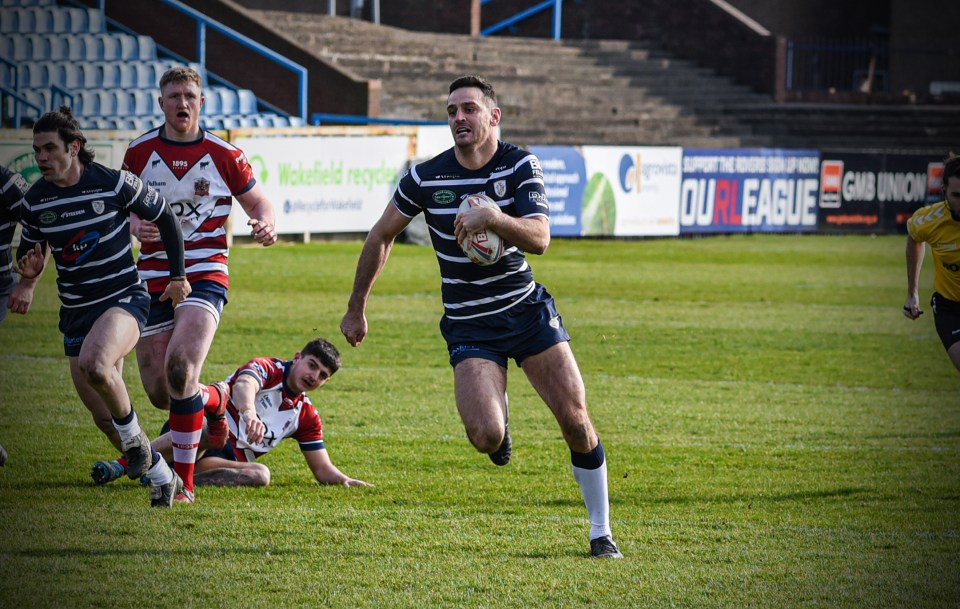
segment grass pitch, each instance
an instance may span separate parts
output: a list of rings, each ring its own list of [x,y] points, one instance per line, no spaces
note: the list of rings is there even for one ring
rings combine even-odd
[[[294,442],[286,442],[264,459],[274,475],[269,489],[198,489],[198,504],[151,511],[146,490],[127,480],[94,488],[87,473],[95,460],[114,455],[72,390],[57,328],[57,302],[52,273],[45,278],[28,317],[10,316],[0,327],[0,441],[11,457],[0,473],[0,602],[5,607],[764,607],[949,607],[960,602],[960,382],[935,335],[931,311],[914,323],[900,315],[906,289],[902,237],[740,236],[639,242],[555,240],[545,257],[529,257],[537,277],[556,297],[586,381],[590,409],[608,456],[613,531],[626,557],[623,561],[588,560],[587,519],[558,428],[519,370],[509,370],[514,461],[500,469],[469,447],[452,401],[452,377],[437,326],[441,310],[436,262],[430,249],[397,245],[367,310],[371,333],[360,349],[349,348],[337,330],[352,283],[360,243],[323,243],[233,248],[231,298],[202,378],[217,381],[253,355],[290,356],[315,334],[332,339],[344,355],[344,369],[312,396],[323,417],[328,450],[341,470],[376,484],[371,490],[316,486]],[[131,354],[125,374],[139,417],[152,435],[165,418],[146,401]],[[921,283],[924,300],[932,287],[929,259]]]

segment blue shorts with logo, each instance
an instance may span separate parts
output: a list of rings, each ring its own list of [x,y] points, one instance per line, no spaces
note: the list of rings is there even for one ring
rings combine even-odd
[[[86,307],[72,308],[61,307],[59,328],[64,337],[64,351],[66,356],[71,357],[79,356],[84,339],[95,323],[109,308],[120,308],[131,314],[137,322],[141,333],[148,317],[150,301],[145,285],[141,283],[133,286],[112,298]]]
[[[461,361],[471,358],[480,358],[493,361],[504,367],[508,365],[508,358],[513,358],[519,367],[525,358],[542,352],[556,344],[571,340],[557,311],[554,299],[543,286],[537,284],[533,292],[522,301],[509,309],[493,315],[466,320],[449,321],[445,315],[440,322],[440,329],[448,347],[450,364],[454,367]]]
[[[201,280],[191,284],[191,293],[178,306],[198,306],[207,310],[214,316],[218,324],[223,310],[228,301],[226,288],[218,282]],[[170,299],[160,302],[161,293],[151,294],[149,316],[143,336],[147,336],[173,330],[174,321],[174,308]]]

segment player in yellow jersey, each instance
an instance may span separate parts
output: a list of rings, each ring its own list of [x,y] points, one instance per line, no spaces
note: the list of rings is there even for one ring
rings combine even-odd
[[[903,308],[904,315],[915,320],[923,313],[919,303],[919,277],[925,250],[925,242],[930,244],[934,262],[934,292],[930,301],[938,334],[954,366],[960,371],[960,156],[951,155],[945,160],[943,176],[944,201],[918,209],[907,222],[908,232],[906,250],[908,296]]]

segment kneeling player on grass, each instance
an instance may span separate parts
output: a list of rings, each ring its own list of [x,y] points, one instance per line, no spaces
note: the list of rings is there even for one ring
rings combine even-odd
[[[340,367],[340,356],[335,346],[320,337],[311,341],[288,361],[275,358],[256,358],[246,363],[224,381],[200,388],[209,421],[219,416],[227,418],[229,432],[217,434],[218,425],[207,425],[200,444],[201,456],[196,463],[195,480],[198,485],[227,486],[267,486],[270,481],[270,470],[256,459],[272,450],[282,439],[293,438],[297,440],[309,467],[319,483],[349,486],[373,486],[363,481],[351,478],[340,471],[332,462],[324,446],[321,418],[305,392],[323,386]],[[125,459],[97,462],[90,473],[96,484],[105,484],[125,474]],[[153,441],[151,446],[168,460],[172,459],[172,437],[167,431]]]

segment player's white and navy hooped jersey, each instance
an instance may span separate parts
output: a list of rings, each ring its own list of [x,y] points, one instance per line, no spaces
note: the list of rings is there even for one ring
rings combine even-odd
[[[255,408],[258,416],[266,428],[262,442],[253,445],[247,441],[246,428],[232,399],[227,407],[230,438],[238,461],[252,461],[273,449],[283,439],[291,437],[298,441],[302,451],[308,451],[324,449],[322,421],[306,393],[294,394],[287,388],[286,379],[293,362],[274,358],[255,358],[227,377],[227,383],[232,387],[236,379],[243,375],[252,376],[260,386],[255,398]]]
[[[255,185],[253,171],[242,151],[218,137],[205,131],[198,141],[183,143],[165,139],[161,127],[141,136],[131,143],[125,155],[123,168],[133,172],[162,194],[180,220],[184,242],[187,277],[191,283],[202,280],[214,281],[228,288],[228,249],[225,225],[231,210],[232,198],[248,191]],[[169,275],[165,251],[161,243],[143,243],[137,266],[151,293],[160,293],[165,289]]]
[[[11,250],[11,246],[17,224],[20,220],[22,200],[28,189],[27,183],[20,174],[9,171],[7,168],[0,166],[0,275],[11,273],[13,256]]]
[[[77,184],[64,188],[42,179],[31,187],[25,196],[21,212],[23,228],[19,252],[33,248],[36,243],[49,244],[58,272],[58,291],[63,308],[73,308],[91,305],[107,300],[141,282],[134,262],[129,231],[129,213],[133,212],[150,221],[156,220],[164,212],[165,201],[155,190],[148,188],[134,173],[114,170],[95,163],[88,163]]]
[[[521,301],[534,290],[536,284],[523,252],[516,247],[505,243],[505,253],[499,262],[488,266],[475,265],[464,254],[454,238],[454,222],[460,203],[469,194],[484,193],[497,203],[503,213],[516,217],[550,216],[540,163],[536,156],[511,144],[499,141],[497,150],[490,163],[478,170],[467,170],[457,162],[453,149],[415,166],[401,178],[394,196],[394,203],[401,213],[409,217],[424,213],[439,264],[442,283],[442,298],[446,317],[450,320],[463,320],[491,315],[507,309]]]
[[[919,243],[930,243],[934,264],[934,290],[946,298],[955,302],[960,302],[960,222],[953,219],[947,200],[918,209],[907,222],[907,230],[912,239]]]

